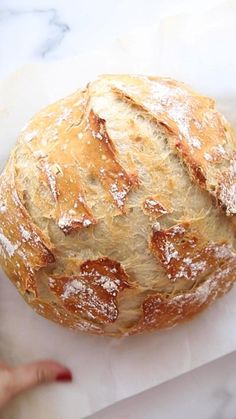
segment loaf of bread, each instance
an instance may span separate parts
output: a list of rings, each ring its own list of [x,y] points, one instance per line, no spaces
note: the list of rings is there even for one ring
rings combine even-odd
[[[25,300],[40,314],[67,327],[92,333],[116,336],[133,334],[168,327],[191,318],[229,290],[236,277],[235,231],[236,227],[236,138],[226,119],[215,110],[214,101],[195,92],[183,83],[167,78],[125,75],[107,75],[100,77],[85,88],[49,106],[34,116],[23,130],[0,178],[0,263]]]

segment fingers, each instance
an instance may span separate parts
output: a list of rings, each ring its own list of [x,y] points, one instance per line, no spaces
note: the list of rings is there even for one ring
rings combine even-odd
[[[15,385],[15,389],[19,388],[25,390],[39,384],[46,383],[54,381],[71,381],[72,377],[71,372],[66,368],[60,364],[52,361],[41,361],[37,362],[15,368],[12,372],[14,377]]]
[[[65,367],[58,363],[51,361],[40,361],[24,365],[16,368],[2,367],[0,369],[0,407],[3,405],[13,397],[22,392],[29,389],[34,387],[40,384],[47,383],[55,381],[72,381],[72,375],[70,371]]]

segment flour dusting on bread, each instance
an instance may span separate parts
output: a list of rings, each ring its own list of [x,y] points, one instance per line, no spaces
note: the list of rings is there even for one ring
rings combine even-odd
[[[235,134],[226,121],[217,111],[213,100],[199,94],[183,83],[167,78],[132,75],[104,75],[90,83],[84,88],[42,110],[31,119],[20,135],[16,146],[0,178],[0,264],[27,302],[40,314],[67,327],[96,334],[127,335],[172,326],[195,315],[231,288],[236,276],[235,224],[236,204],[236,143]]]

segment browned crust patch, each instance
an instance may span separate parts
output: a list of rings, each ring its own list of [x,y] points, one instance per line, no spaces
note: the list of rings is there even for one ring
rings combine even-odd
[[[96,223],[91,211],[85,201],[84,193],[81,184],[81,180],[73,166],[71,157],[66,154],[62,151],[60,154],[59,150],[55,150],[47,159],[41,159],[41,165],[43,172],[46,177],[56,204],[55,215],[56,222],[61,230],[66,234],[73,232]]]
[[[186,320],[190,319],[204,309],[216,299],[230,290],[235,279],[236,259],[235,255],[232,251],[223,267],[218,267],[215,272],[211,273],[206,280],[193,290],[188,292],[178,294],[173,297],[165,297],[158,293],[146,298],[143,304],[143,313],[138,325],[131,330],[130,334],[139,333],[154,329],[160,329],[173,326]]]
[[[233,131],[226,122],[216,110],[214,101],[195,92],[183,83],[167,78],[125,75],[113,76],[109,74],[106,78],[115,94],[138,107],[168,130],[168,142],[173,151],[178,152],[193,178],[214,197],[216,202],[225,210],[227,215],[232,215],[236,213],[236,204],[234,199],[225,192],[225,183],[229,183],[230,167],[227,167],[227,162],[233,157],[235,140]],[[224,175],[220,175],[223,169]],[[234,178],[234,186],[236,181]]]
[[[22,133],[19,141],[28,147],[37,162],[41,175],[41,181],[49,187],[52,200],[55,204],[50,214],[65,235],[97,223],[86,201],[88,190],[81,173],[81,169],[98,178],[107,194],[108,199],[111,199],[121,212],[125,212],[125,201],[132,187],[138,184],[136,175],[128,174],[117,160],[117,154],[114,146],[106,130],[106,122],[89,109],[88,92],[78,92],[72,96],[50,106],[39,114],[37,120],[32,120],[26,131]],[[41,197],[37,196],[39,202]],[[43,204],[38,202],[39,206]]]
[[[85,159],[90,157],[91,161],[91,170],[94,175],[99,178],[100,181],[104,188],[111,197],[116,206],[123,212],[125,211],[125,202],[128,194],[133,186],[137,185],[137,176],[128,174],[117,160],[116,155],[116,151],[112,142],[107,133],[105,120],[102,119],[91,110],[89,114],[89,129],[87,129],[85,133],[86,137],[86,148],[84,149]]]
[[[236,153],[234,155],[230,162],[229,168],[221,172],[219,184],[216,189],[216,196],[220,204],[226,212],[227,215],[231,216],[236,214]]]
[[[233,254],[229,245],[224,243],[205,243],[199,233],[195,233],[193,232],[189,223],[183,223],[174,226],[166,230],[153,231],[150,243],[150,248],[165,269],[168,277],[172,282],[183,280],[198,281],[209,274],[211,271],[216,269],[225,263],[232,259],[232,254]]]
[[[173,209],[169,207],[171,206],[169,204],[161,202],[158,196],[152,196],[145,198],[145,199],[143,203],[143,209],[144,213],[148,215],[153,216],[156,218],[158,218],[169,213],[173,212]]]
[[[47,113],[44,109],[39,115],[36,122],[33,120],[25,133],[21,136],[20,141],[26,143],[31,151],[35,159],[39,162],[38,166],[41,172],[41,180],[49,186],[52,198],[55,203],[54,207],[53,216],[60,229],[67,235],[82,228],[87,227],[96,222],[85,200],[82,182],[77,166],[78,164],[76,158],[78,154],[78,141],[73,141],[75,134],[78,130],[84,113],[86,101],[83,92],[77,92],[77,93],[47,108]]]
[[[131,287],[128,281],[128,277],[121,265],[121,264],[108,258],[102,258],[95,260],[89,260],[83,263],[80,267],[80,274],[71,276],[51,276],[49,279],[49,286],[54,295],[59,299],[61,304],[70,312],[76,315],[80,314],[93,321],[101,323],[107,323],[114,322],[118,317],[118,309],[116,300],[119,293],[125,289]]]
[[[34,273],[41,268],[47,266],[55,261],[52,244],[43,234],[40,230],[33,222],[22,202],[14,180],[14,176],[13,161],[6,172],[1,176],[0,195],[0,257],[3,268],[9,277],[13,280],[20,290],[33,292],[37,296],[37,287],[34,276]]]
[[[37,313],[48,319],[60,324],[65,327],[72,329],[90,333],[95,334],[101,334],[104,332],[100,326],[80,317],[71,316],[71,312],[67,311],[64,306],[55,303],[55,302],[37,298],[31,300],[25,299],[34,309]]]

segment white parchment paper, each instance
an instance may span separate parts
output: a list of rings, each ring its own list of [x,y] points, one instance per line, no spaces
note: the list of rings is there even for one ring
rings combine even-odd
[[[3,413],[3,419],[78,419],[90,415],[100,409],[124,398],[131,396],[179,375],[236,349],[236,288],[193,321],[172,329],[143,336],[136,336],[119,340],[77,334],[52,323],[36,315],[32,309],[26,305],[9,281],[0,272],[0,358],[16,363],[45,357],[58,360],[69,366],[73,371],[75,380],[71,385],[61,384],[40,388],[20,398]],[[194,16],[182,15],[163,20],[157,28],[140,29],[126,38],[118,40],[105,51],[92,52],[79,57],[55,63],[27,66],[0,84],[0,165],[2,166],[15,142],[18,133],[21,128],[33,114],[43,106],[73,91],[100,73],[117,72],[128,72],[154,74],[171,76],[190,83],[194,88],[217,99],[219,107],[236,127],[236,60],[235,55],[236,23],[236,8],[235,1],[228,1],[208,12]]]

